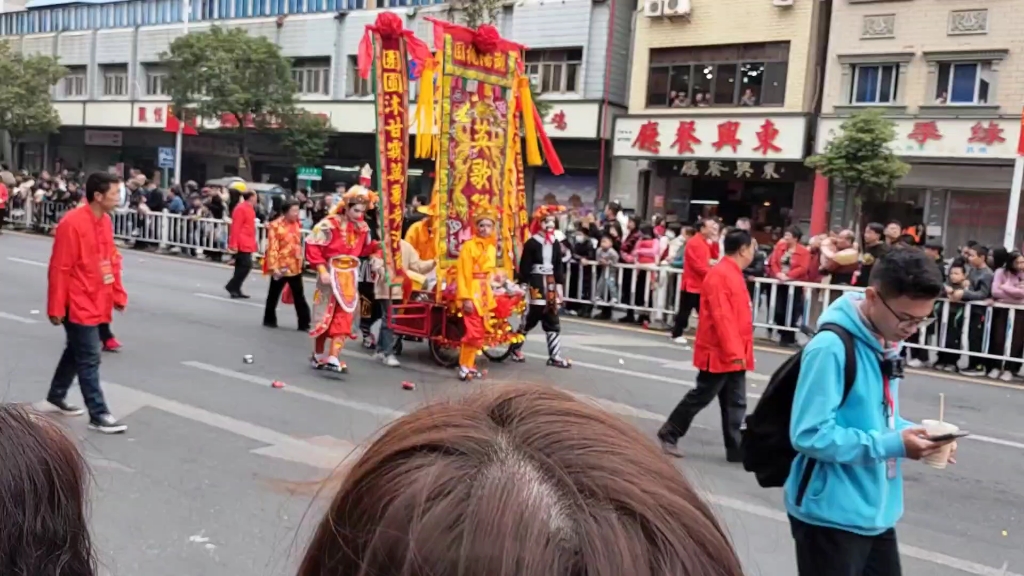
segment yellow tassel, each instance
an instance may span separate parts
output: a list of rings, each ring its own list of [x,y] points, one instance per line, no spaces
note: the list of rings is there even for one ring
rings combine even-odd
[[[416,143],[416,158],[432,158],[435,149],[434,120],[434,62],[427,62],[419,80],[419,91],[417,101],[416,126],[417,130]]]
[[[525,154],[528,166],[538,166],[542,164],[542,160],[539,147],[534,112],[534,105],[529,85],[529,79],[525,77],[521,77],[517,80],[519,91],[519,96],[522,102],[522,119],[524,126],[526,145]]]

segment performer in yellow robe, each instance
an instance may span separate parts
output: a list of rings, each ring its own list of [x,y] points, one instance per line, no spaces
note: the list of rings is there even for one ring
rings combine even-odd
[[[434,198],[429,206],[425,207],[420,206],[417,210],[421,213],[426,215],[427,217],[412,224],[406,232],[405,239],[417,252],[421,260],[436,260],[437,256],[437,247],[434,235],[433,226],[434,218],[437,213],[437,195],[435,194]]]
[[[496,302],[490,285],[497,266],[497,240],[495,227],[498,221],[497,211],[485,203],[477,206],[472,215],[475,228],[473,237],[462,244],[456,264],[456,297],[462,311],[465,332],[461,341],[458,373],[460,380],[468,380],[481,376],[476,369],[476,357],[484,347],[489,335],[493,332],[492,317]]]

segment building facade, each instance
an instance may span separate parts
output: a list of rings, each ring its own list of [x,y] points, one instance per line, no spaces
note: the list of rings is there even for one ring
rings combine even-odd
[[[1024,102],[1024,12],[1016,0],[916,0],[904,1],[834,0],[821,114],[815,147],[820,151],[839,131],[844,117],[864,108],[880,108],[896,125],[895,151],[913,168],[900,183],[891,201],[861,207],[866,218],[925,224],[927,237],[942,240],[949,249],[973,239],[992,246],[1001,245],[1007,218],[1007,206],[1021,123],[1021,107]],[[831,225],[847,225],[856,218],[843,188],[833,186],[829,215]],[[1018,216],[1016,245],[1020,246],[1022,219]]]
[[[173,146],[173,133],[166,131],[168,98],[159,57],[183,31],[182,2],[171,0],[139,0],[93,4],[63,4],[58,0],[34,0],[26,10],[0,14],[0,38],[11,42],[24,53],[54,54],[69,73],[54,89],[53,98],[64,125],[59,136],[42,137],[22,150],[21,165],[51,165],[58,158],[66,165],[100,170],[119,164],[150,170],[157,168],[158,148]],[[631,11],[625,4],[594,3],[589,0],[566,0],[556,3],[527,0],[501,8],[496,24],[503,35],[529,47],[525,63],[543,99],[552,103],[546,127],[566,167],[567,175],[555,180],[543,167],[531,173],[530,184],[538,198],[549,197],[592,205],[610,168],[609,129],[601,130],[603,118],[625,110]],[[367,24],[372,23],[380,10],[391,10],[406,18],[407,27],[432,46],[432,27],[425,16],[454,20],[460,17],[445,4],[427,0],[205,0],[191,2],[188,32],[201,32],[213,25],[241,28],[274,41],[291,61],[302,107],[329,118],[333,134],[325,159],[323,189],[332,186],[332,180],[356,179],[355,167],[372,160],[375,117],[370,85],[356,74],[357,47]],[[183,178],[202,180],[236,172],[239,144],[218,122],[200,127],[200,135],[184,139]],[[286,183],[295,172],[273,139],[256,137],[252,146],[255,177]],[[430,192],[430,165],[412,165],[418,188]]]
[[[637,189],[638,206],[648,214],[658,213],[689,223],[702,216],[717,215],[729,222],[748,216],[760,230],[807,222],[814,177],[801,163],[808,153],[811,117],[815,107],[816,86],[825,36],[822,1],[804,0],[641,0],[636,16],[628,114],[615,120],[613,156],[633,161],[639,172],[634,183],[616,179],[616,184]]]

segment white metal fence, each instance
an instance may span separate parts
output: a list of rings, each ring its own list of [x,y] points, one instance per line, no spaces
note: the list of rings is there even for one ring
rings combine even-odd
[[[1017,374],[1024,357],[1024,307],[986,301],[965,303],[940,300],[936,305],[936,322],[921,331],[908,344],[911,358],[920,362],[974,369],[979,367],[985,372]],[[669,267],[629,264],[604,266],[594,263],[572,262],[567,270],[566,303],[571,313],[586,316],[596,313],[608,317],[625,313],[654,324],[670,326],[682,306],[681,270]],[[798,282],[781,283],[775,279],[758,278],[749,283],[755,327],[762,338],[778,335],[781,340],[803,339],[827,305],[846,292],[862,290],[856,287]],[[159,213],[142,214],[126,210],[112,214],[115,237],[137,248],[153,247],[192,256],[204,255],[218,257],[226,252],[230,221]],[[48,233],[68,208],[50,201],[8,211],[7,225],[13,228]],[[257,232],[261,256],[265,245],[265,227],[258,223]]]

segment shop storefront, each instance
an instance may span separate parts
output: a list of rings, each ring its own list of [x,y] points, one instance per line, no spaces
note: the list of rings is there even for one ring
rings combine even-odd
[[[638,193],[644,217],[662,213],[667,219],[691,223],[704,216],[717,216],[730,223],[741,217],[749,218],[758,230],[768,232],[793,224],[805,224],[808,218],[813,175],[803,164],[807,138],[807,118],[802,115],[735,115],[724,116],[626,116],[617,119],[614,132],[613,155],[617,157],[648,160],[648,169],[641,174]]]
[[[990,246],[1002,246],[1012,175],[1012,163],[1016,153],[1020,127],[1020,118],[966,118],[924,119],[894,119],[897,135],[892,147],[911,167],[909,174],[899,182],[894,193],[883,202],[866,203],[860,207],[863,221],[885,221],[895,219],[906,225],[923,223],[927,239],[942,241],[947,250],[952,250],[972,239]],[[857,222],[856,204],[841,185],[833,184],[829,209],[829,221],[832,226],[851,226]],[[819,151],[840,132],[841,118],[823,118],[819,123],[817,144]],[[1024,239],[1024,215],[1018,214],[1016,246]]]

